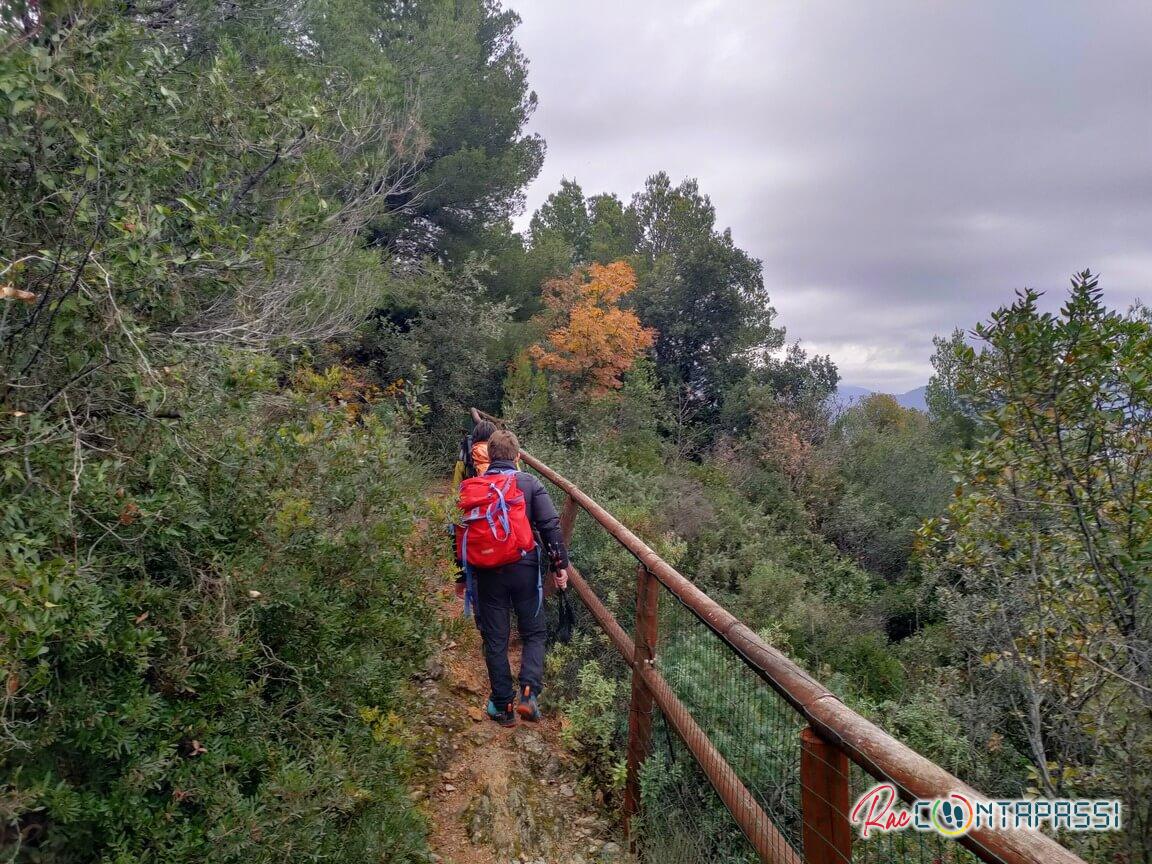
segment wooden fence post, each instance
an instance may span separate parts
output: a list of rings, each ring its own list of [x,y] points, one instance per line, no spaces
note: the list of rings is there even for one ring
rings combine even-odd
[[[850,864],[852,857],[852,830],[849,818],[849,764],[847,756],[843,751],[827,742],[808,726],[801,731],[801,759],[800,763],[803,857],[806,864]]]
[[[640,809],[640,768],[651,751],[651,732],[653,708],[653,696],[637,670],[643,665],[651,665],[654,657],[658,634],[658,606],[660,585],[644,564],[637,567],[637,598],[634,637],[634,653],[629,714],[629,727],[627,751],[627,772],[623,808],[624,833],[629,837],[631,819]],[[631,837],[630,841],[635,848],[635,839]]]

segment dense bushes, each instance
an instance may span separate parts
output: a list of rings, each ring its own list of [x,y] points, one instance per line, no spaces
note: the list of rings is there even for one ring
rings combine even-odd
[[[316,341],[349,334],[396,286],[398,268],[369,243],[371,225],[397,214],[395,197],[413,188],[427,140],[395,64],[383,48],[345,53],[346,4],[267,4],[229,11],[193,1],[152,5],[57,3],[34,14],[0,19],[0,222],[0,677],[4,682],[0,720],[0,844],[7,859],[53,862],[251,860],[421,860],[424,829],[403,788],[411,749],[402,722],[405,688],[433,625],[420,582],[422,479],[409,460],[412,386],[372,387]]]
[[[227,365],[187,359],[168,368],[170,402],[183,416],[175,424],[136,424],[131,445],[107,454],[89,453],[79,475],[72,441],[24,448],[25,464],[6,459],[3,531],[3,637],[7,691],[3,746],[5,845],[47,861],[124,860],[200,861],[208,843],[216,861],[274,860],[290,849],[318,860],[409,859],[422,845],[422,823],[406,804],[404,749],[372,732],[359,710],[401,711],[406,677],[416,668],[432,624],[420,580],[404,550],[422,543],[414,528],[422,481],[409,463],[402,432],[388,411],[351,409],[336,400],[350,385],[347,371],[297,372],[289,389],[277,390],[274,365],[237,353]],[[5,442],[28,443],[19,418],[5,421]]]

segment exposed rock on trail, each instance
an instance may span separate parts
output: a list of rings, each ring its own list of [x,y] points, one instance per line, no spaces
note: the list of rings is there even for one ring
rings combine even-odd
[[[480,638],[472,622],[447,628],[458,635],[445,643],[429,664],[422,691],[429,720],[428,734],[436,736],[435,771],[414,795],[425,800],[431,825],[430,846],[435,860],[447,864],[588,864],[631,861],[607,819],[577,793],[577,768],[558,742],[560,719],[550,712],[540,724],[521,723],[511,730],[499,727],[483,715],[489,687],[480,652]],[[460,614],[450,588],[444,588],[440,604],[447,618]]]

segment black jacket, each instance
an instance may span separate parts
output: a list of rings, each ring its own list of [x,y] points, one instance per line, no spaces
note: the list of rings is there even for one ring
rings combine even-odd
[[[546,489],[541,481],[533,475],[520,471],[516,471],[517,486],[525,496],[526,514],[531,525],[546,553],[548,562],[553,569],[567,568],[569,564],[568,554],[561,530],[559,514]],[[508,461],[494,460],[485,474],[494,474],[516,469],[515,463]],[[535,565],[535,552],[524,558]]]

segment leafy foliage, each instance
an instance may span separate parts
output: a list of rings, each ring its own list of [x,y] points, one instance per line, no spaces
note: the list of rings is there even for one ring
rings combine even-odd
[[[620,375],[634,364],[638,356],[652,345],[656,336],[655,332],[642,326],[635,314],[618,306],[620,300],[635,289],[635,273],[626,262],[617,262],[607,265],[592,264],[586,270],[578,270],[566,279],[550,281],[545,288],[545,302],[559,324],[547,334],[547,345],[534,345],[529,354],[540,368],[557,372],[563,385],[589,396],[601,396],[621,386]]]
[[[190,11],[188,20],[143,42],[143,29],[115,15],[85,21],[0,58],[6,106],[1,157],[7,231],[4,255],[21,287],[38,297],[26,319],[6,318],[5,361],[25,374],[55,354],[40,348],[58,313],[81,306],[101,323],[92,328],[98,339],[111,327],[125,328],[125,314],[136,314],[162,331],[186,338],[260,345],[295,339],[325,338],[347,330],[371,307],[379,287],[371,255],[360,248],[363,227],[389,207],[389,197],[410,184],[411,167],[424,148],[410,116],[368,83],[323,74],[311,60],[240,28],[219,25]],[[179,43],[190,25],[199,39],[219,39],[214,51],[192,50]],[[272,13],[256,24],[282,34],[293,22]],[[73,374],[85,370],[83,351],[73,354]],[[92,346],[89,363],[99,362],[99,348]],[[195,64],[198,74],[186,75],[185,64]]]
[[[836,422],[829,446],[844,488],[842,494],[831,502],[821,527],[837,546],[872,571],[890,580],[902,576],[908,567],[917,528],[926,519],[941,513],[953,488],[946,469],[946,453],[928,419],[922,412],[901,407],[891,396],[874,394],[851,408]]]
[[[399,97],[410,93],[421,129],[426,132],[428,147],[409,187],[392,197],[393,210],[401,215],[380,219],[374,226],[375,243],[397,250],[410,259],[443,252],[456,263],[463,263],[473,251],[481,250],[488,227],[513,215],[522,205],[522,188],[535,178],[543,165],[544,141],[523,131],[536,106],[536,95],[527,88],[527,63],[513,35],[520,18],[495,0],[414,0],[395,4],[360,1],[341,11],[342,34],[350,35],[339,57],[383,53],[387,59],[386,74]],[[380,21],[379,27],[365,26],[367,21]]]
[[[551,194],[533,216],[530,225],[530,229],[533,246],[537,248],[552,244],[560,244],[568,250],[569,266],[574,267],[590,260],[592,236],[592,219],[589,213],[588,203],[580,186],[574,181],[563,179],[559,190]]]
[[[1148,800],[1152,745],[1152,622],[1149,581],[1152,529],[1147,504],[1152,494],[1147,456],[1152,434],[1152,325],[1139,311],[1125,316],[1104,308],[1096,279],[1088,272],[1078,274],[1060,315],[1039,312],[1036,293],[1027,292],[975,330],[984,350],[957,346],[958,389],[978,409],[987,434],[960,461],[966,491],[927,532],[939,544],[931,559],[938,571],[952,629],[959,635],[983,685],[997,695],[1007,723],[1033,760],[1033,787],[1048,796],[1118,797],[1130,802],[1123,850],[1135,860],[1148,851],[1152,827],[1140,802]]]
[[[549,395],[548,383],[544,371],[534,368],[527,350],[518,353],[510,365],[504,383],[504,394],[502,415],[512,427],[529,433],[535,428],[538,421],[547,414]]]
[[[627,262],[636,273],[636,287],[625,301],[646,328],[655,330],[654,354],[656,381],[668,410],[660,412],[662,427],[675,442],[676,453],[695,456],[723,430],[745,431],[750,423],[746,403],[771,398],[818,401],[835,390],[837,372],[827,357],[810,357],[795,343],[779,358],[773,353],[784,345],[784,332],[772,325],[774,314],[763,286],[759,263],[734,245],[729,231],[717,231],[712,203],[690,179],[674,187],[665,173],[656,173],[627,206],[611,193],[586,198],[577,181],[565,179],[533,217],[527,246],[500,253],[496,261],[497,283],[504,285],[524,311],[533,312],[537,301],[526,295],[522,280],[529,273],[548,282],[576,267]]]
[[[562,735],[564,742],[580,754],[593,786],[602,790],[610,790],[621,786],[620,756],[615,745],[618,740],[620,715],[619,706],[625,697],[621,682],[605,676],[597,661],[593,660],[581,666],[577,676],[579,698],[569,703]]]
[[[935,350],[932,359],[934,374],[926,387],[925,398],[929,416],[944,441],[965,448],[973,446],[978,429],[978,418],[973,408],[958,389],[962,358],[965,354],[966,339],[963,331],[955,330],[948,339],[938,336],[933,339]]]
[[[506,305],[492,302],[481,284],[477,268],[473,264],[454,271],[430,264],[420,267],[396,267],[387,282],[380,303],[349,348],[349,356],[372,373],[382,387],[397,383],[417,391],[425,413],[423,448],[431,452],[451,452],[463,417],[474,403],[489,401],[497,390],[500,368],[496,360],[488,361],[488,351],[494,351],[508,319],[510,309]]]
[[[682,390],[690,404],[707,413],[721,405],[723,393],[740,379],[753,363],[783,343],[783,332],[771,325],[774,317],[763,283],[759,263],[734,245],[730,231],[716,231],[714,206],[692,180],[673,187],[666,173],[650,177],[643,191],[634,196],[631,207],[637,220],[640,237],[638,251],[644,256],[637,307],[642,320],[661,334],[656,351],[658,369],[666,387]]]
[[[322,2],[230,8],[182,1],[131,11],[118,4],[42,4],[37,15],[7,21],[0,61],[0,183],[5,230],[0,253],[0,665],[5,686],[0,738],[0,840],[7,858],[32,861],[175,861],[280,859],[288,851],[311,860],[422,859],[424,828],[403,787],[411,758],[406,735],[385,720],[399,705],[433,622],[416,579],[428,539],[417,532],[421,478],[413,471],[405,438],[416,415],[408,386],[386,393],[352,369],[313,359],[317,340],[348,335],[394,286],[379,254],[365,244],[369,224],[392,216],[429,144],[382,51],[339,54],[347,4]]]
[[[199,861],[210,843],[215,861],[274,860],[283,848],[305,849],[318,860],[358,860],[379,854],[411,859],[423,845],[421,820],[406,805],[404,748],[374,739],[356,707],[398,708],[432,619],[403,550],[411,543],[419,479],[408,466],[403,440],[389,414],[342,404],[349,380],[345,372],[299,373],[291,390],[275,392],[275,366],[237,354],[225,368],[188,358],[169,368],[169,395],[183,415],[177,436],[162,425],[123,424],[114,449],[87,453],[72,440],[35,444],[39,421],[31,415],[5,422],[4,440],[22,446],[23,466],[6,457],[2,518],[2,639],[7,695],[2,744],[5,844],[11,852],[46,861],[129,860]]]

